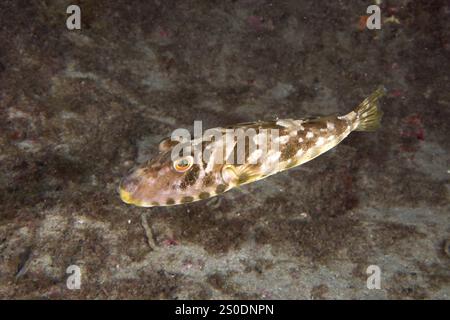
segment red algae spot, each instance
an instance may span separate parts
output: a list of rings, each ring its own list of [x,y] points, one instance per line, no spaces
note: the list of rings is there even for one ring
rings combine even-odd
[[[425,132],[421,119],[418,114],[414,114],[409,116],[408,116],[402,120],[402,121],[404,125],[400,135],[403,137],[412,137],[422,141],[425,140]]]
[[[365,28],[366,30],[367,21],[369,17],[370,16],[364,15],[359,17],[358,26],[358,30],[363,31]]]
[[[275,28],[273,21],[271,18],[265,19],[265,18],[261,16],[252,15],[247,18],[247,23],[249,26],[257,31],[269,30],[270,31],[274,30]]]
[[[388,6],[387,9],[387,15],[390,16],[397,14],[399,12],[399,8],[395,6]]]
[[[263,28],[263,23],[264,19],[262,17],[258,16],[256,16],[252,15],[247,18],[247,22],[250,26],[258,31],[262,30]]]
[[[418,114],[413,114],[406,117],[401,120],[400,131],[400,136],[402,139],[399,149],[402,153],[406,153],[413,154],[418,151],[419,146],[418,141],[425,141],[425,130],[421,119]],[[414,156],[410,157],[410,160],[413,160]]]
[[[410,123],[408,124],[419,125],[421,124],[421,120],[419,116],[416,114],[414,114],[409,116],[405,118],[404,117],[405,122]]]
[[[168,38],[169,36],[169,32],[164,29],[160,27],[158,33],[160,37],[164,38]]]
[[[178,244],[178,242],[174,239],[168,238],[170,239],[166,239],[163,241],[163,245],[166,246],[177,246]]]
[[[417,139],[422,140],[426,139],[424,137],[424,129],[422,128],[420,128],[418,132],[416,134]]]
[[[399,97],[404,96],[404,92],[401,90],[394,90],[390,92],[390,96],[395,98]]]

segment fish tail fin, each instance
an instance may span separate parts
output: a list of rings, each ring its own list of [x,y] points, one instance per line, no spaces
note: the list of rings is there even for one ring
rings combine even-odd
[[[359,105],[353,112],[356,113],[354,130],[359,131],[374,131],[380,127],[380,123],[383,113],[379,106],[379,99],[386,93],[386,89],[382,86],[381,86],[362,102]]]

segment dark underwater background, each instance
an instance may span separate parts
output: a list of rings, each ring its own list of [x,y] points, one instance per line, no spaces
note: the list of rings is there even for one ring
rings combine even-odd
[[[450,140],[450,3],[446,1],[381,1],[381,30],[369,30],[365,26],[369,1],[121,1],[24,1],[2,0],[0,8],[0,298],[99,299],[345,299],[449,299],[450,289],[450,218],[449,214]],[[156,154],[158,141],[177,128],[192,128],[194,120],[202,120],[204,129],[242,122],[349,112],[381,84],[388,89],[381,103],[384,114],[381,129],[375,132],[355,132],[335,148],[311,162],[206,201],[172,207],[140,208],[122,204],[116,190],[121,177],[133,166]],[[81,30],[66,29],[66,7],[76,3],[81,9]],[[77,264],[81,271],[81,289],[69,290],[66,285],[68,266]],[[379,265],[381,272],[381,289],[368,290],[366,284],[369,265]]]

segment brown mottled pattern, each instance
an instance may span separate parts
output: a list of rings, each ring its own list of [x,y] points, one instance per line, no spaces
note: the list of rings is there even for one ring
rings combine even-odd
[[[195,164],[194,164],[190,170],[186,173],[184,179],[180,185],[180,187],[183,191],[184,190],[189,186],[190,186],[194,185],[198,178],[199,177],[200,169],[199,165]]]
[[[241,124],[232,128],[237,129],[243,129],[244,131],[248,129],[254,129],[256,135],[263,134],[261,133],[266,133],[268,137],[267,138],[267,144],[270,145],[271,140],[271,130],[279,130],[279,136],[288,135],[289,131],[285,128],[278,125],[277,126],[275,121],[271,121],[267,122],[263,122],[249,123],[248,126],[244,127],[242,126],[247,124]],[[245,136],[245,144],[244,155],[243,159],[245,164],[249,162],[249,158],[251,154],[250,151],[250,146],[253,142],[249,141],[252,137]],[[233,147],[233,153],[229,156],[228,163],[238,164],[238,149],[237,144]],[[253,148],[258,148],[255,144]],[[243,163],[239,163],[239,164],[243,164]]]
[[[347,121],[336,118],[333,122],[335,126],[336,132],[336,134],[342,134],[348,129],[351,124],[350,125]]]
[[[133,194],[135,198],[144,200],[132,200],[135,204],[145,206],[172,205],[191,202],[207,198],[225,192],[231,187],[244,184],[261,179],[278,172],[306,162],[331,148],[342,140],[350,131],[346,118],[340,119],[334,116],[317,119],[299,120],[285,119],[276,121],[250,123],[233,126],[233,129],[242,129],[243,133],[247,133],[244,152],[244,158],[239,158],[245,163],[238,163],[238,149],[236,144],[234,148],[234,154],[230,160],[233,168],[225,180],[223,176],[224,163],[208,164],[204,160],[194,164],[187,172],[178,174],[171,173],[167,171],[169,175],[173,175],[175,179],[168,179],[164,174],[159,181],[159,185],[157,190],[150,192],[148,184],[141,184]],[[158,171],[172,166],[169,150],[156,157],[152,163],[148,163],[142,170],[126,180],[127,192],[140,184],[138,176],[145,176],[151,181],[159,178]],[[251,154],[259,147],[254,145],[253,134],[244,130],[253,128],[256,135],[267,134],[266,147],[270,148],[273,138],[278,139],[279,154],[271,150],[267,150],[268,154],[258,159],[258,154]],[[223,147],[224,144],[204,140],[200,145],[203,153],[207,147]],[[161,190],[173,190],[162,196],[151,198]],[[255,164],[249,163],[252,155],[259,161]],[[274,129],[279,131],[277,135],[272,135]],[[210,161],[218,161],[213,157]],[[303,151],[300,155],[299,150]]]
[[[226,190],[227,186],[224,184],[219,184],[216,188],[216,193],[218,194],[222,193]]]
[[[281,154],[280,159],[281,161],[285,161],[294,157],[301,146],[299,145],[298,138],[292,138],[288,141],[289,142],[280,148]]]
[[[331,136],[336,136],[337,138],[343,134],[348,128],[347,121],[338,119],[336,116],[331,116],[324,118],[317,118],[306,120],[302,125],[304,129],[296,131],[296,135],[291,136],[288,142],[284,145],[280,146],[281,155],[280,158],[281,161],[286,161],[290,159],[296,160],[295,157],[300,148],[306,152],[311,149],[312,154],[316,148],[320,150],[320,146],[317,146],[317,142],[320,137],[327,138]],[[286,168],[292,167],[298,164],[298,161],[294,161],[286,164]],[[328,129],[327,123],[333,123],[332,129]],[[311,137],[306,137],[309,132],[314,135]],[[287,134],[285,131],[280,136]],[[302,142],[298,142],[301,137]]]
[[[214,178],[212,173],[207,173],[203,178],[203,186],[205,187],[209,187],[213,185],[214,183]]]

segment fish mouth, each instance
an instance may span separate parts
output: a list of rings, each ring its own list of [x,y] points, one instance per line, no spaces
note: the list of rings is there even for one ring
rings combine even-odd
[[[122,188],[119,188],[119,192],[121,200],[125,203],[128,204],[136,204],[134,200],[132,198],[131,193],[126,191]]]
[[[121,181],[118,187],[118,192],[122,201],[127,204],[133,204],[131,205],[141,206],[141,201],[137,200],[135,196],[133,196],[138,187],[138,181],[132,177],[128,176],[121,180]]]
[[[131,193],[127,191],[120,187],[119,188],[119,192],[121,200],[125,203],[128,204],[134,205],[140,207],[151,207],[155,206],[155,204],[143,201],[138,200],[133,198]]]

